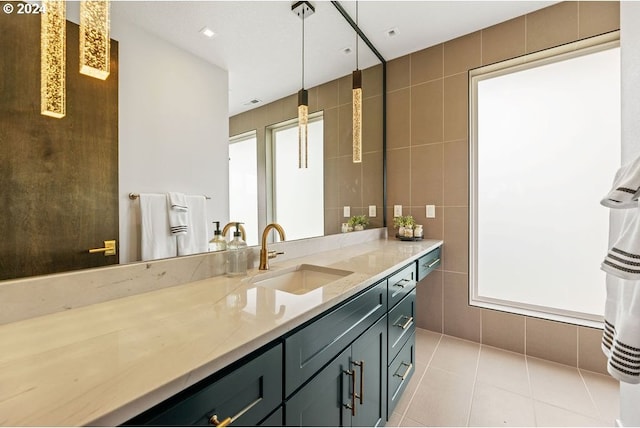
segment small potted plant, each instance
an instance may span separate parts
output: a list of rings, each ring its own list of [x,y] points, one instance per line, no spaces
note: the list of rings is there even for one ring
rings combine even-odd
[[[407,229],[410,231],[408,236],[413,236],[413,228],[415,225],[415,221],[411,215],[405,216],[399,216],[394,218],[394,228],[398,229],[397,236],[402,237],[407,236]]]
[[[364,230],[365,227],[369,224],[369,220],[367,216],[365,215],[356,215],[351,217],[349,221],[349,225],[353,227],[354,230],[359,231]]]

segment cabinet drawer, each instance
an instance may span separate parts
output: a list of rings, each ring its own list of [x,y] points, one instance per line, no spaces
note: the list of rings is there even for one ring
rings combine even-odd
[[[415,332],[407,341],[389,367],[388,376],[388,406],[387,417],[390,417],[401,397],[409,381],[415,370]]]
[[[406,341],[415,331],[415,306],[416,290],[414,289],[398,304],[389,312],[388,321],[388,361],[392,362]]]
[[[212,382],[207,380],[193,386],[128,422],[131,425],[151,425],[174,426],[208,425],[212,416],[217,415],[218,420],[222,421],[228,417],[236,417],[231,425],[246,426],[253,426],[258,424],[275,409],[279,406],[282,400],[282,345],[279,344],[220,378]]]
[[[416,263],[414,262],[388,278],[388,305],[389,309],[393,308],[397,303],[415,287],[416,283]]]
[[[285,339],[285,393],[287,397],[315,373],[325,365],[386,313],[387,303],[386,281],[383,281],[339,307],[333,310]]]
[[[441,263],[441,249],[439,246],[438,248],[419,258],[418,261],[418,281],[423,279],[432,271],[438,267]]]

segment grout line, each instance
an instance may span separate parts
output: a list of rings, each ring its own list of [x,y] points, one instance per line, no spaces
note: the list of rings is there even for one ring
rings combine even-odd
[[[529,368],[529,364],[528,357],[525,353],[524,357],[525,359],[525,366],[527,375],[527,379],[529,388],[529,394],[532,400],[533,412],[534,422],[534,426],[538,426],[536,406],[535,407],[535,402],[536,400],[533,394],[533,390],[532,386],[530,369]],[[525,348],[526,346],[526,340],[525,342]]]
[[[479,348],[477,357],[476,362],[476,367],[474,377],[473,385],[471,390],[469,408],[467,416],[466,426],[468,427],[470,423],[471,414],[473,407],[474,396],[477,382],[478,371],[479,365],[480,357],[482,350],[483,345],[479,343]]]
[[[582,372],[578,367],[578,372],[581,379],[589,397],[593,406],[595,409],[599,420],[603,420],[604,416],[601,412],[584,378],[582,374]]]

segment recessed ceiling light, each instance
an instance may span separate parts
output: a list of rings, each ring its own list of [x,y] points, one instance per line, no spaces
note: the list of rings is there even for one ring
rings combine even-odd
[[[200,33],[209,38],[213,38],[216,34],[214,31],[207,27],[205,27],[200,30]]]
[[[351,54],[352,52],[352,48],[348,47],[344,47],[346,48],[342,48],[340,51],[346,55]]]
[[[257,99],[253,99],[242,104],[246,106],[253,105],[257,104],[261,102],[261,100]]]
[[[393,37],[399,34],[399,31],[397,27],[395,27],[386,31],[386,35],[389,37]]]

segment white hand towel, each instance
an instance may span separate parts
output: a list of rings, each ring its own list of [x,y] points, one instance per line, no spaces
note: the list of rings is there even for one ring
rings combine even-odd
[[[601,265],[601,269],[610,274],[626,280],[640,280],[640,211],[637,200],[635,210],[628,210],[625,214],[621,233],[610,249]]]
[[[607,347],[605,354],[608,358],[607,369],[611,376],[623,382],[634,384],[640,383],[640,281],[630,281],[615,279],[611,283],[607,277],[607,306],[605,310],[605,330],[603,334],[603,349]],[[610,300],[615,302],[610,305]]]
[[[177,256],[177,245],[176,238],[169,233],[169,223],[167,205],[167,200],[165,194],[140,194],[141,236],[141,252],[142,260],[145,261],[173,257]]]
[[[206,205],[206,200],[205,196],[189,195],[186,197],[189,208],[187,217],[188,233],[184,235],[177,236],[178,255],[186,255],[200,253],[208,251],[208,239]]]
[[[168,192],[169,198],[170,208],[179,211],[188,211],[188,206],[186,196],[185,194],[176,192]]]
[[[637,207],[637,202],[640,196],[640,156],[632,162],[621,167],[617,172],[615,176],[613,186],[610,192],[601,200],[601,204],[610,208],[624,209]]]
[[[169,222],[169,229],[171,234],[176,235],[185,235],[188,231],[188,213],[189,213],[186,195],[174,192],[169,192],[167,195],[167,202]]]

